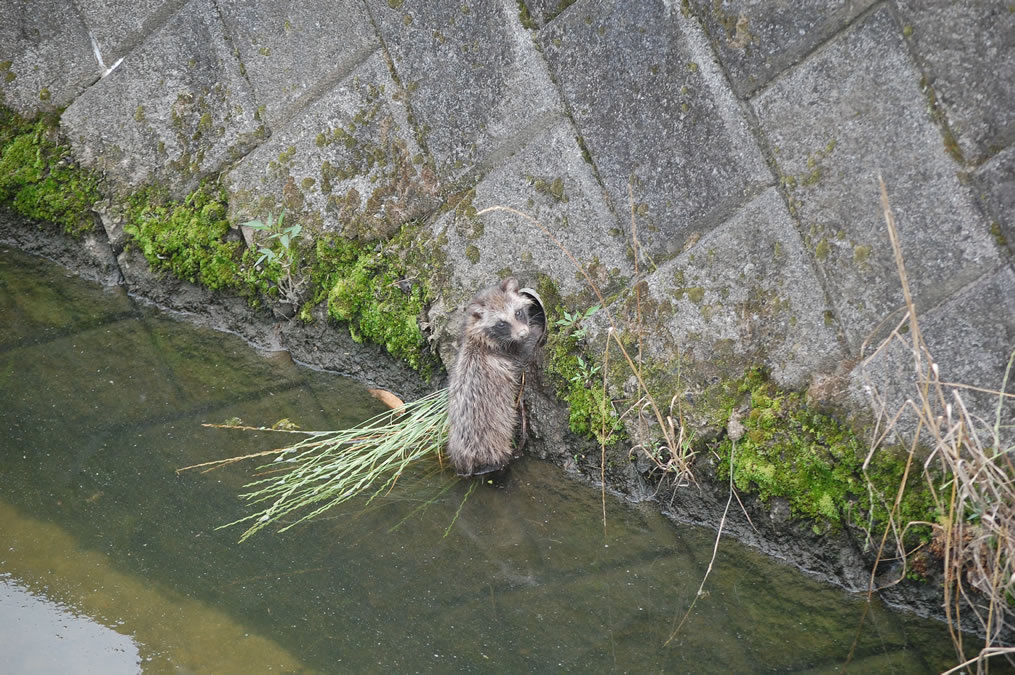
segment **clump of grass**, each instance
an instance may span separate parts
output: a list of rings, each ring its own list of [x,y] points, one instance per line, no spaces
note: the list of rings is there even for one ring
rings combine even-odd
[[[548,369],[558,394],[569,403],[569,429],[580,436],[593,438],[609,447],[625,438],[623,425],[606,393],[600,384],[604,376],[601,366],[583,355],[587,326],[582,324],[600,309],[596,304],[583,312],[570,313],[560,308],[563,317],[554,321],[555,331],[548,336]]]
[[[369,494],[368,503],[391,489],[406,469],[420,460],[435,458],[440,462],[448,431],[447,413],[448,389],[441,389],[418,400],[371,418],[358,427],[336,431],[313,431],[210,424],[204,426],[256,431],[265,431],[302,436],[301,440],[291,445],[250,455],[229,458],[186,467],[177,471],[199,468],[210,470],[246,459],[275,455],[273,462],[260,467],[257,474],[264,477],[247,484],[241,497],[258,511],[220,527],[246,524],[247,528],[240,537],[241,542],[268,526],[282,522],[286,523],[279,531],[285,531],[357,496]]]
[[[881,182],[882,204],[908,313],[868,360],[893,343],[902,345],[912,354],[915,376],[913,395],[899,411],[883,417],[884,424],[864,465],[865,471],[882,444],[897,433],[898,419],[907,412],[915,416],[916,426],[909,444],[909,460],[895,496],[886,499],[891,521],[881,539],[877,560],[884,556],[889,536],[893,536],[905,567],[914,552],[905,550],[904,533],[915,524],[905,522],[898,512],[906,490],[908,472],[921,470],[917,452],[920,447],[929,448],[921,469],[932,492],[938,516],[933,528],[933,539],[929,548],[943,561],[945,610],[961,669],[976,666],[979,671],[986,671],[990,657],[1001,656],[1013,660],[1015,648],[1005,641],[1015,628],[1015,465],[1012,461],[1011,429],[1003,425],[1005,406],[1013,403],[1015,396],[1006,392],[1015,359],[1015,351],[1009,359],[1000,391],[990,392],[998,397],[993,420],[982,420],[969,411],[963,394],[974,387],[943,381],[921,333],[885,184]],[[968,658],[961,628],[964,612],[971,612],[985,635],[985,645],[976,655]],[[873,571],[869,589],[876,590]],[[872,486],[872,498],[882,498]]]

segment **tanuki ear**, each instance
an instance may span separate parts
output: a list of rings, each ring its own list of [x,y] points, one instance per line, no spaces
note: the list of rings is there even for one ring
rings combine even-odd
[[[507,277],[501,282],[500,287],[502,291],[512,293],[518,291],[519,287],[517,280],[513,277]]]

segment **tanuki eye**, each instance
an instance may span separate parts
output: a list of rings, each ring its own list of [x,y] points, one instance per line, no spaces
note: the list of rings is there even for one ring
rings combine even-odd
[[[523,310],[520,309],[515,312],[515,317],[519,320],[523,320],[524,314]]]
[[[498,321],[496,325],[497,328],[501,328],[505,327],[506,323],[502,320],[500,321]]]

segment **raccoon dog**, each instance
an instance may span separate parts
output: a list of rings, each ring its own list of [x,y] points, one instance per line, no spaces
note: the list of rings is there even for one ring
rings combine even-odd
[[[449,425],[448,456],[458,474],[464,476],[476,475],[495,471],[506,465],[513,457],[512,442],[518,417],[518,395],[522,374],[542,333],[542,327],[529,321],[530,299],[520,294],[518,282],[509,276],[496,286],[483,290],[471,301],[466,310],[459,353],[450,377],[449,392]]]

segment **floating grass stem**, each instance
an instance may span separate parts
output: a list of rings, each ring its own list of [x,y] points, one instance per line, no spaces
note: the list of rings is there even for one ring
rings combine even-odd
[[[303,435],[297,443],[278,449],[191,466],[181,470],[204,467],[208,470],[253,457],[276,455],[272,462],[258,468],[256,475],[265,476],[244,486],[248,491],[240,495],[252,506],[259,506],[260,510],[218,528],[246,524],[247,528],[240,538],[242,542],[262,529],[285,519],[287,524],[278,531],[284,531],[358,495],[370,493],[367,504],[393,487],[407,467],[430,456],[439,459],[448,434],[447,408],[448,389],[441,389],[418,400],[371,418],[358,427],[336,431],[299,431],[224,425],[204,425],[219,427]]]

